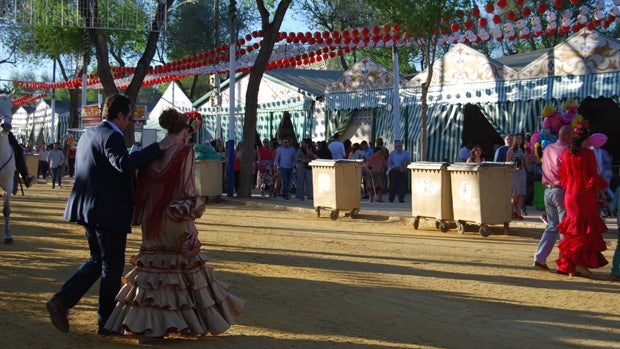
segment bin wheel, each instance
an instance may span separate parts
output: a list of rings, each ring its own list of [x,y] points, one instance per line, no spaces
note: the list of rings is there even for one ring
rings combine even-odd
[[[504,222],[503,226],[504,230],[505,235],[506,234],[509,234],[509,222]]]
[[[446,232],[449,230],[449,226],[448,222],[441,220],[443,221],[439,221],[439,227],[440,231],[445,233]]]
[[[330,218],[333,220],[336,220],[337,219],[339,215],[339,210],[337,209],[333,209],[335,210],[331,210],[330,214]]]
[[[316,209],[315,207],[316,215],[317,213],[317,218],[320,218],[320,209],[318,206]]]
[[[357,218],[357,217],[359,213],[359,209],[353,209],[350,213],[350,217],[353,218]]]
[[[488,226],[484,224],[481,224],[479,231],[480,235],[484,237],[488,237],[490,234],[490,232]]]
[[[437,220],[435,222],[435,227],[436,229],[440,229],[440,222],[441,221]]]
[[[421,217],[417,216],[415,218],[414,216],[413,223],[413,228],[416,230],[418,230],[419,226],[420,218]]]
[[[458,221],[457,222],[457,232],[460,234],[464,234],[465,232],[465,222],[460,220]]]

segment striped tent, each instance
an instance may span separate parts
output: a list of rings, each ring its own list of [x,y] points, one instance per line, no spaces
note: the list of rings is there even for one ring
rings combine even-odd
[[[530,132],[540,128],[542,121],[540,114],[544,106],[551,105],[561,110],[564,103],[571,97],[579,103],[586,98],[608,97],[620,105],[619,88],[620,71],[617,62],[620,52],[620,42],[598,33],[584,29],[556,47],[536,53],[537,59],[529,59],[526,65],[512,67],[490,58],[464,45],[457,45],[434,64],[431,84],[427,98],[427,161],[453,161],[462,143],[466,105],[475,105],[501,138],[508,133]],[[382,136],[390,145],[393,138],[393,115],[389,107],[392,100],[392,88],[339,91],[333,89],[326,97],[326,108],[333,113],[339,110],[373,109],[372,140]],[[413,159],[421,159],[421,83],[427,79],[429,73],[425,70],[400,89],[401,119],[401,128],[406,149],[411,152]]]
[[[342,71],[302,69],[287,68],[266,71],[261,82],[259,90],[257,112],[257,133],[260,138],[274,138],[285,113],[289,112],[298,143],[302,138],[310,138],[315,139],[324,137],[323,130],[325,115],[323,111],[325,87],[341,75]],[[214,93],[210,92],[192,104],[204,117],[205,121],[206,139],[222,138],[227,139],[229,130],[229,103],[230,95],[229,82],[225,81],[221,87],[221,108],[215,107],[217,100]],[[245,114],[245,99],[249,77],[249,74],[238,74],[235,83],[235,116],[234,136],[236,140],[242,139]]]

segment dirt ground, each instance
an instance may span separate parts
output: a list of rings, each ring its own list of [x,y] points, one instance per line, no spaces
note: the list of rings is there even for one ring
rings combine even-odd
[[[208,206],[207,212],[198,223],[203,248],[220,279],[230,283],[232,292],[248,301],[248,306],[234,327],[222,336],[194,338],[175,337],[148,346],[176,348],[545,348],[620,348],[620,284],[608,281],[609,266],[594,271],[597,279],[572,278],[554,273],[533,270],[530,263],[538,241],[531,232],[485,237],[473,233],[460,235],[453,230],[446,232],[413,230],[410,224],[369,219],[361,211],[359,219],[341,217],[335,221],[309,213],[273,209],[231,200]],[[13,245],[0,245],[0,322],[2,326],[0,348],[129,348],[141,346],[133,337],[100,337],[96,335],[96,286],[70,313],[71,333],[59,333],[49,321],[44,303],[88,256],[82,229],[63,220],[61,215],[71,186],[52,190],[50,184],[38,184],[12,198],[12,219]],[[136,229],[129,237],[127,256],[138,252],[140,235]],[[604,254],[610,261],[615,243],[614,232],[606,235],[610,249]]]

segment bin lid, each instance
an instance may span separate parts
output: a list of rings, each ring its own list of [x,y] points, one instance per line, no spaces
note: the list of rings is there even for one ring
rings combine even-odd
[[[473,171],[484,170],[505,169],[514,169],[514,162],[492,162],[472,163],[458,162],[449,165],[448,168],[449,171]]]
[[[448,166],[451,163],[445,162],[440,162],[420,161],[410,163],[407,167],[409,169],[422,169],[439,170]]]
[[[345,165],[362,165],[364,164],[364,160],[360,159],[340,159],[336,160],[326,159],[317,159],[310,162],[309,163],[310,166],[324,166]]]

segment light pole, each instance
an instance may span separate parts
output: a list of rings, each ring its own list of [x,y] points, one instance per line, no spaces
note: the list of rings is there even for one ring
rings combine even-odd
[[[227,168],[227,196],[232,197],[234,194],[234,175],[235,137],[235,61],[236,41],[235,34],[236,4],[236,0],[231,0],[230,3],[230,22],[230,52],[229,79],[229,114],[227,150],[228,159]]]

